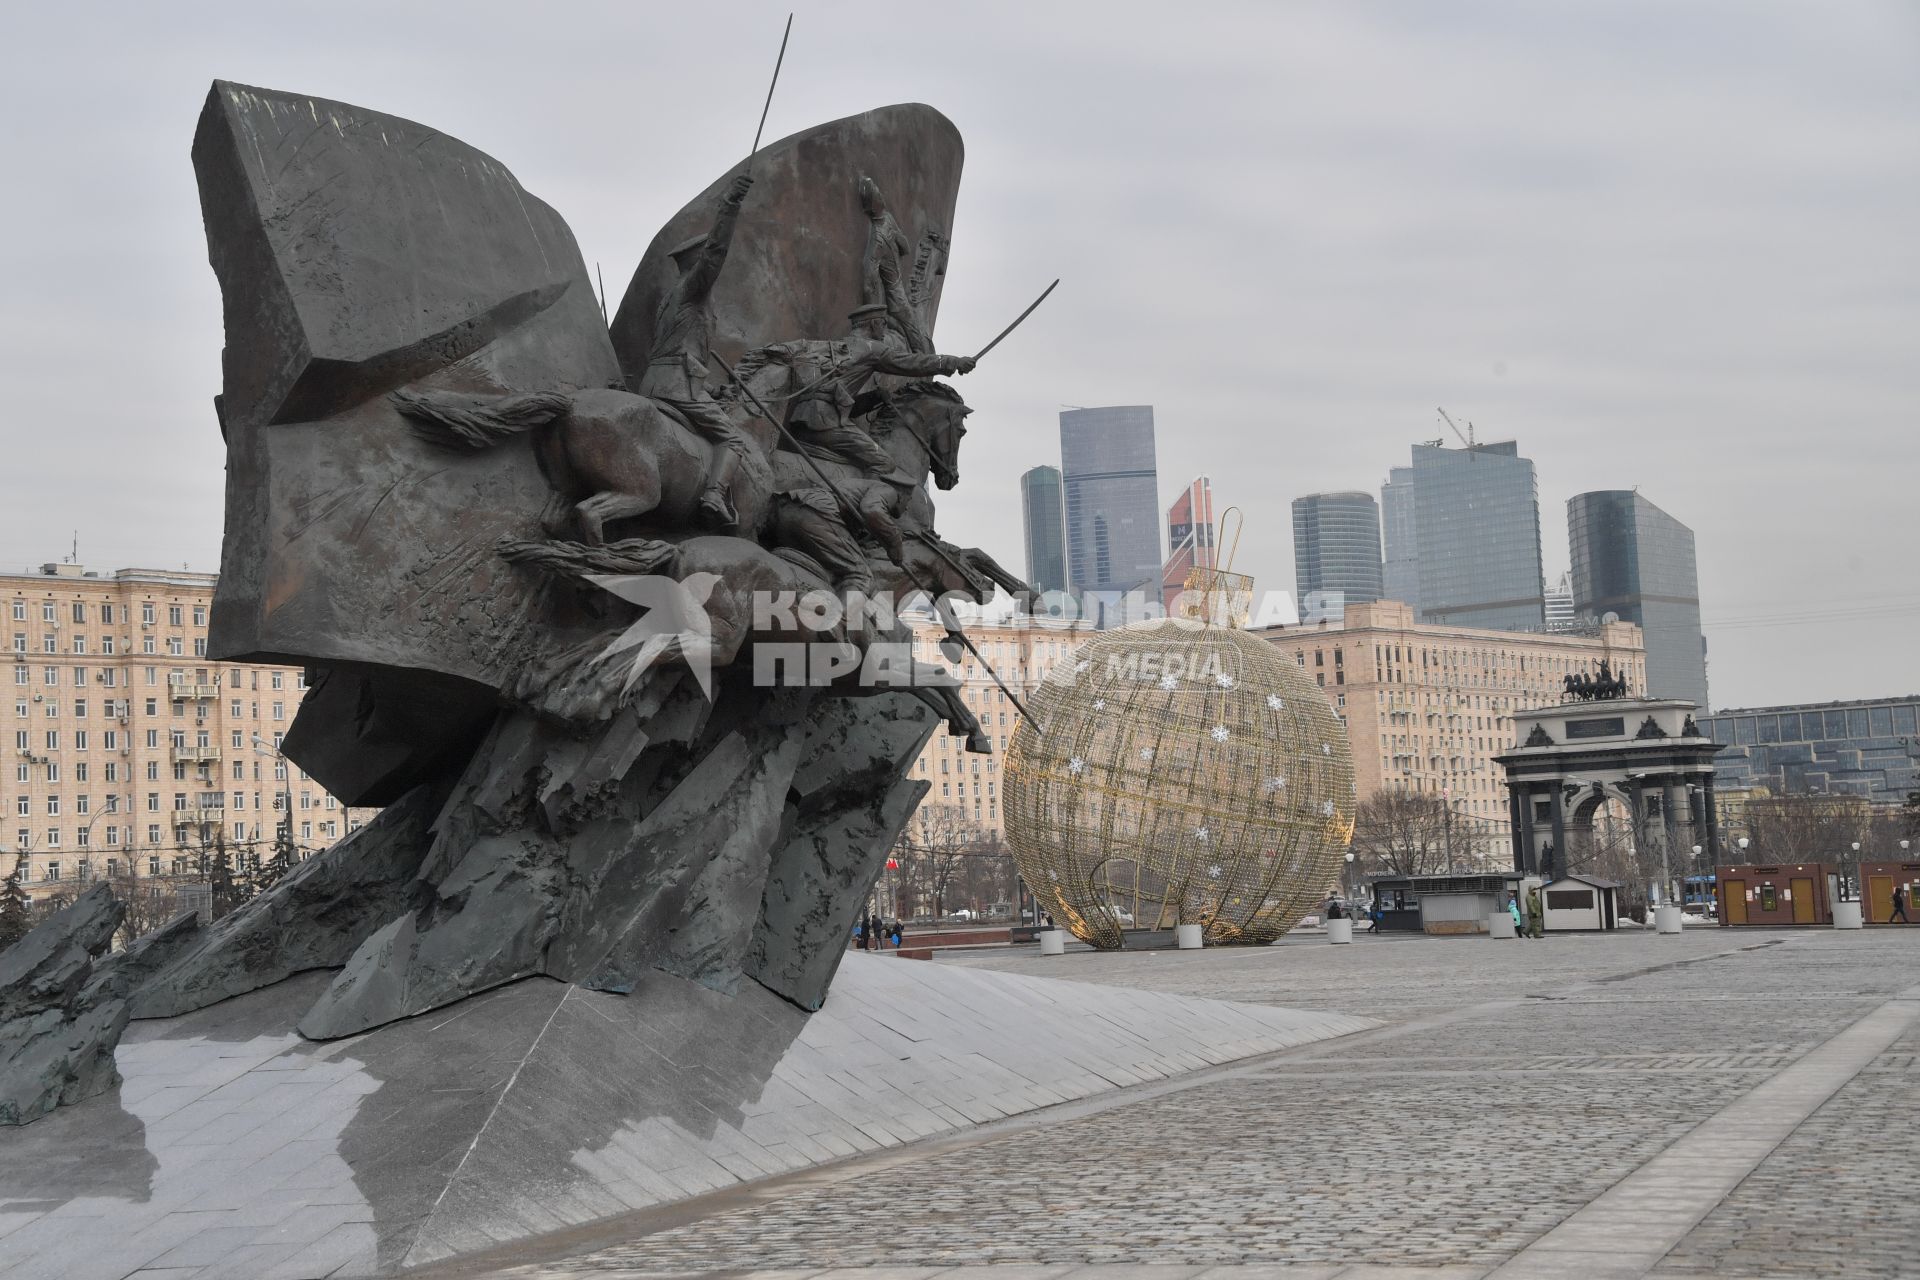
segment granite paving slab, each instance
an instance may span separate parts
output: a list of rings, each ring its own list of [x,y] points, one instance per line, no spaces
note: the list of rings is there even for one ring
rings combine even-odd
[[[841,967],[825,1009],[810,1016],[751,983],[733,996],[660,974],[624,997],[534,978],[362,1035],[320,1044],[301,1039],[291,1027],[332,975],[314,972],[185,1016],[134,1023],[119,1047],[120,1088],[0,1137],[0,1273],[17,1280],[121,1280],[128,1276],[270,1276],[280,1280],[393,1272],[1099,1094],[1377,1026],[1364,1018],[853,955]]]

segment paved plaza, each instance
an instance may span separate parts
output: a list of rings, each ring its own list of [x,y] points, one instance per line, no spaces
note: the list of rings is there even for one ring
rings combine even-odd
[[[1516,941],[1363,937],[1347,948],[1296,938],[1270,949],[1107,954],[976,953],[942,963],[1372,1017],[1384,1027],[1144,1086],[529,1242],[485,1259],[490,1274],[542,1280],[711,1275],[882,1280],[977,1274],[1007,1280],[1102,1276],[1165,1280],[1285,1277],[1899,1276],[1920,1273],[1920,1152],[1913,1111],[1920,1080],[1920,933],[1770,932],[1702,928],[1671,938],[1636,932]]]

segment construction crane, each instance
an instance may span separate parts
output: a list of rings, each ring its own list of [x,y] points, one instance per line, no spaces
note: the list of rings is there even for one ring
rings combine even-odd
[[[1463,442],[1470,450],[1478,447],[1474,436],[1474,427],[1470,420],[1466,429],[1464,433],[1443,408],[1438,408],[1439,415],[1449,427]]]

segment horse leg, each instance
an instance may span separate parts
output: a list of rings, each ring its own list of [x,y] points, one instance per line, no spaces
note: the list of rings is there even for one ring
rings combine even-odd
[[[642,515],[653,509],[655,503],[643,497],[612,491],[601,491],[576,504],[574,509],[579,520],[584,541],[596,546],[605,544],[604,526],[610,521]]]
[[[585,541],[597,545],[605,542],[605,525],[611,520],[631,518],[653,511],[661,502],[662,490],[658,461],[649,450],[651,442],[639,429],[638,414],[630,410],[611,414],[576,411],[561,422],[556,433],[569,470],[580,487],[574,491],[590,495],[575,505]],[[657,411],[642,400],[642,404],[657,417]]]

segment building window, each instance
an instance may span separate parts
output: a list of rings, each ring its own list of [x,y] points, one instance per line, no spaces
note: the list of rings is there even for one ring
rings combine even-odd
[[[169,626],[178,627],[183,626],[183,611],[180,605],[170,605],[168,609]]]
[[[43,880],[47,882],[57,882],[61,880],[61,862],[54,860],[44,864],[43,871]]]

